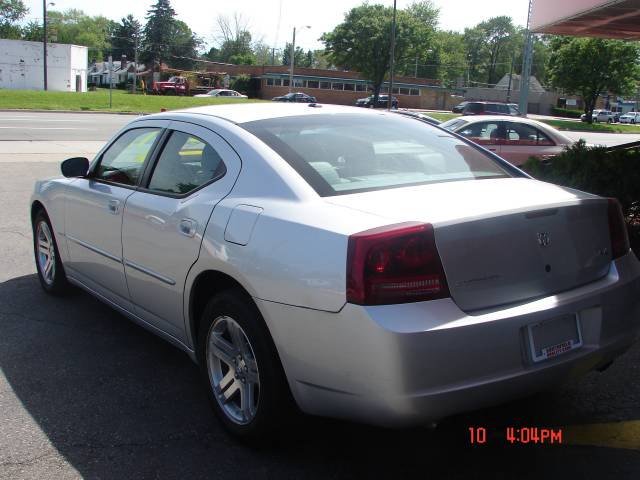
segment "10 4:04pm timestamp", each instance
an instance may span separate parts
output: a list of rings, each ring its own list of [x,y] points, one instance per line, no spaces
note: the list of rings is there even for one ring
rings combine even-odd
[[[562,429],[543,428],[535,427],[507,427],[504,431],[505,435],[504,439],[511,444],[562,444]],[[471,444],[483,444],[487,443],[487,429],[484,427],[469,427],[469,438]]]

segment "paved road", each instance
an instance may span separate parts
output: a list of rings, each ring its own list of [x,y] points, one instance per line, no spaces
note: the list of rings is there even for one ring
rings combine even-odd
[[[491,478],[532,478],[548,477],[637,479],[640,468],[640,344],[636,346],[604,373],[593,373],[548,392],[491,409],[473,412],[446,420],[434,430],[390,431],[319,419],[303,419],[289,441],[265,450],[248,449],[227,436],[215,421],[199,384],[196,369],[185,355],[82,292],[61,300],[41,293],[33,265],[27,204],[34,179],[58,174],[57,163],[33,161],[0,162],[0,204],[2,208],[0,227],[0,479],[133,478],[376,478],[477,478],[484,473]],[[502,439],[506,426],[562,427],[564,445],[510,445]],[[468,427],[487,427],[488,437],[485,445],[470,445]]]
[[[82,141],[104,141],[111,137],[113,133],[136,117],[132,115],[73,113],[41,112],[18,112],[0,111],[0,141],[14,141],[18,140],[29,141],[37,140],[52,141],[59,140]]]

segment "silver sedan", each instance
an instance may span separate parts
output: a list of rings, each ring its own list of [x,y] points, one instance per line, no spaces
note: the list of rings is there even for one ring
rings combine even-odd
[[[387,426],[417,425],[538,391],[608,364],[635,342],[640,330],[640,263],[630,250],[620,206],[613,200],[537,181],[469,141],[438,128],[393,113],[337,106],[273,104],[204,107],[135,119],[108,142],[92,162],[78,157],[62,163],[63,178],[37,182],[30,205],[37,272],[44,290],[61,295],[73,286],[82,288],[136,322],[184,350],[198,364],[215,413],[230,432],[256,442],[278,433],[296,411]]]

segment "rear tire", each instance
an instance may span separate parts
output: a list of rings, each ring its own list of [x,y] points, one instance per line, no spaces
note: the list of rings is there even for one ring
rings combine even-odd
[[[227,290],[214,295],[205,308],[200,320],[197,353],[203,382],[216,415],[227,431],[243,441],[258,446],[282,435],[297,411],[293,400],[275,347],[260,313],[248,296],[238,290]]]
[[[55,239],[54,231],[51,225],[49,218],[44,210],[40,210],[35,216],[32,226],[33,230],[33,237],[34,253],[37,272],[40,283],[45,292],[55,295],[63,295],[69,293],[72,288],[67,279]]]

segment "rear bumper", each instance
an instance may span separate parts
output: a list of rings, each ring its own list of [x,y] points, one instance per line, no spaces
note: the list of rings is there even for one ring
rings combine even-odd
[[[457,413],[498,403],[543,389],[604,365],[631,346],[640,334],[640,264],[633,253],[614,262],[607,276],[598,281],[567,292],[499,310],[469,314],[461,311],[451,299],[400,305],[365,307],[348,304],[338,313],[321,312],[255,299],[273,335],[294,396],[302,410],[312,414],[349,419],[386,426],[415,425]],[[584,345],[559,357],[537,363],[532,362],[528,346],[527,325],[573,312],[579,315]]]

